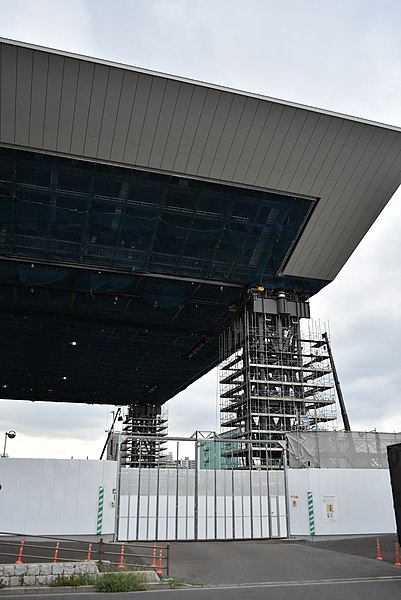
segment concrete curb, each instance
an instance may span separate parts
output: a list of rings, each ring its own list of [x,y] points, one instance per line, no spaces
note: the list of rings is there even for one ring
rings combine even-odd
[[[96,591],[94,585],[89,585],[87,586],[50,587],[41,586],[29,587],[25,587],[5,588],[0,591],[0,598],[4,598],[25,595],[23,596],[38,595],[49,595],[58,594],[95,593]],[[172,589],[170,585],[160,582],[159,583],[153,582],[147,582],[147,591],[151,591],[155,589],[159,590]]]
[[[17,596],[24,595],[28,596],[30,595],[63,594],[86,593],[95,591],[95,586],[91,585],[89,586],[81,586],[55,587],[40,586],[30,587],[21,587],[5,588],[0,591],[0,597]]]

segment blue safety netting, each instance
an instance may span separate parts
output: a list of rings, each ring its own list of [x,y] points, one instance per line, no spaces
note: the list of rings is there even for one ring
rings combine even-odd
[[[318,280],[282,277],[278,275],[314,206],[313,200],[231,186],[8,149],[0,147],[0,325],[4,349],[0,377],[4,397],[43,400],[124,404],[134,401],[164,402],[214,366],[219,360],[218,340],[220,332],[230,323],[249,286],[261,284],[267,287],[313,294],[327,283]]]
[[[3,235],[0,245],[0,251],[22,256],[29,255],[51,260],[60,260],[150,272],[221,279],[247,284],[256,283],[267,275],[276,275],[313,208],[313,201],[303,198],[171,176],[49,157],[0,149],[0,216]]]

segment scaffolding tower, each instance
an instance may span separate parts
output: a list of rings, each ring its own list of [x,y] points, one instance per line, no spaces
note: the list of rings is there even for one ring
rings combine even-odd
[[[331,369],[327,347],[322,336],[309,330],[306,334],[301,332],[300,320],[310,318],[309,302],[296,294],[273,293],[260,288],[258,291],[251,291],[233,326],[222,334],[220,340],[220,397],[221,427],[227,437],[237,441],[226,457],[235,460],[236,468],[281,468],[283,464],[283,450],[286,432],[296,430],[325,429],[336,421],[336,408]]]
[[[167,435],[167,416],[166,412],[160,404],[138,404],[129,405],[123,424],[122,431],[123,438],[127,436],[121,443],[121,465],[126,467],[137,468],[156,468],[163,462],[166,443],[162,438]]]

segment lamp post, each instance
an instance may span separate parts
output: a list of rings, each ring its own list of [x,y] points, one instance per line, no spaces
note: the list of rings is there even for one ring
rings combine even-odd
[[[1,456],[2,458],[6,458],[7,457],[6,452],[6,448],[7,440],[8,438],[12,439],[16,437],[16,432],[13,430],[9,430],[11,431],[5,432],[5,438],[3,454]]]

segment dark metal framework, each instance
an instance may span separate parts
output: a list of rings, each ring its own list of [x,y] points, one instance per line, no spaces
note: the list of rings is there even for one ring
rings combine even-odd
[[[390,472],[391,483],[393,498],[398,540],[401,545],[401,444],[395,444],[387,447],[388,461]]]
[[[278,278],[282,285],[314,293],[327,282],[279,279],[278,272],[315,206],[313,200],[160,174],[35,153],[2,147],[0,151],[0,326],[3,349],[0,388],[5,398],[131,405],[133,401],[151,405],[163,403],[216,365],[219,359],[218,337],[233,319],[247,286],[268,278],[272,287]]]
[[[56,263],[75,263],[144,272],[164,273],[177,276],[228,281],[242,283],[260,279],[263,274],[276,274],[313,209],[314,199],[293,196],[131,169],[0,148],[1,248],[10,256],[30,256]]]
[[[309,318],[309,304],[297,296],[287,297],[283,292],[273,296],[264,290],[250,293],[249,298],[235,324],[222,334],[220,347],[221,359],[221,424],[226,436],[239,441],[231,459],[235,459],[237,468],[256,468],[281,467],[286,433],[299,428],[303,429],[318,428],[336,418],[335,401],[332,391],[331,369],[325,343],[320,337],[303,336],[300,326],[300,318]],[[251,439],[252,443],[240,443],[243,438]]]
[[[164,454],[167,442],[163,439],[167,434],[167,419],[162,410],[161,405],[139,404],[133,404],[129,406],[122,430],[122,435],[127,437],[121,442],[121,457],[120,462],[122,467],[139,468],[155,468],[163,462]],[[135,436],[143,436],[142,438]]]

